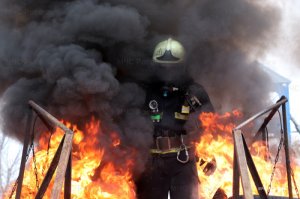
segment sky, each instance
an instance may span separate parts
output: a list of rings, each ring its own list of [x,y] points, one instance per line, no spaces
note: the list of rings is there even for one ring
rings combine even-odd
[[[282,0],[268,0],[280,7],[282,11],[283,19],[281,25],[281,30],[279,33],[279,39],[274,43],[274,48],[269,51],[261,60],[257,60],[260,62],[291,81],[289,86],[290,92],[290,99],[289,97],[291,115],[294,117],[298,124],[300,124],[300,58],[296,59],[297,57],[297,47],[300,53],[299,47],[300,45],[300,26],[296,24],[300,22],[300,0],[290,0],[286,1]],[[7,148],[12,148],[15,150],[9,154],[8,158],[10,159],[21,150],[21,145],[17,144],[15,141],[11,141],[7,146]],[[300,140],[299,135],[295,135],[296,139]]]
[[[300,101],[299,103],[300,95],[300,59],[296,60],[297,58],[297,47],[299,52],[300,40],[300,30],[297,24],[300,20],[300,1],[294,0],[283,1],[277,0],[271,0],[275,3],[282,9],[282,13],[283,19],[281,25],[281,31],[279,34],[279,38],[275,46],[263,59],[259,61],[279,74],[285,77],[291,81],[289,87],[290,93],[290,97],[289,101],[290,103],[291,115],[294,117],[298,124],[300,124]]]

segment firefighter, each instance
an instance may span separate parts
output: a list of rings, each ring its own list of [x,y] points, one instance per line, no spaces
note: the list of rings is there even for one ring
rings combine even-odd
[[[214,111],[208,95],[201,85],[194,82],[186,73],[186,68],[184,63],[185,51],[181,43],[171,38],[157,44],[153,54],[153,61],[156,65],[158,73],[151,83],[145,87],[147,95],[146,99],[145,108],[154,125],[153,144],[152,148],[150,149],[151,157],[146,166],[145,171],[137,183],[137,194],[139,199],[167,199],[169,193],[171,199],[198,199],[198,189],[199,181],[196,166],[197,158],[194,153],[192,141],[200,135],[191,132],[199,132],[199,129],[192,130],[187,127],[189,120],[193,114],[198,114],[202,112],[210,112]],[[205,164],[204,171],[209,175],[215,170],[216,164],[215,159]],[[205,163],[202,159],[201,164]]]

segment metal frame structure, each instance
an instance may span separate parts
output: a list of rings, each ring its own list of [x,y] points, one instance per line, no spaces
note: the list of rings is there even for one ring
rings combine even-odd
[[[263,123],[254,137],[252,143],[258,138],[260,134],[263,134],[263,139],[265,139],[264,133],[267,125],[270,121],[276,112],[282,107],[283,126],[284,140],[284,145],[288,185],[289,199],[293,198],[291,178],[291,172],[289,152],[289,143],[288,138],[287,125],[286,104],[288,100],[284,95],[277,102],[277,103],[254,115],[233,129],[234,147],[234,155],[233,178],[233,199],[239,199],[240,177],[244,195],[243,194],[243,198],[248,199],[253,199],[254,197],[252,191],[248,170],[248,168],[251,174],[257,190],[259,194],[260,198],[266,199],[268,198],[265,190],[262,184],[254,163],[244,137],[241,129],[248,124],[252,122],[266,113],[270,112],[268,116],[265,118]]]
[[[56,152],[48,170],[38,191],[34,199],[42,199],[47,189],[55,171],[56,171],[56,175],[54,180],[54,184],[51,193],[51,199],[59,199],[63,184],[64,182],[64,199],[71,199],[71,155],[73,135],[73,131],[68,128],[54,117],[34,102],[29,100],[29,105],[30,107],[44,123],[47,127],[53,130],[59,128],[65,132],[65,133]],[[27,121],[26,133],[25,135],[22,156],[19,175],[18,182],[17,190],[15,198],[20,199],[21,197],[23,179],[26,161],[26,156],[29,145],[29,140],[31,136],[31,132],[32,124],[32,111],[30,111]]]

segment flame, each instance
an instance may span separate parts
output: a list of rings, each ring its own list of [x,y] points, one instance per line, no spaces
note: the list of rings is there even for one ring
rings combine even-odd
[[[73,125],[67,122],[66,126],[74,131],[72,155],[72,194],[71,198],[75,199],[79,198],[120,199],[132,199],[136,198],[135,187],[132,177],[132,169],[135,165],[135,155],[139,152],[131,148],[126,151],[121,149],[121,140],[116,132],[110,132],[104,137],[110,145],[103,147],[100,142],[104,134],[102,130],[100,121],[93,118],[86,125],[84,131],[79,130],[76,125]],[[208,176],[203,173],[203,166],[197,164],[198,176],[201,182],[199,189],[199,198],[212,198],[215,192],[219,187],[223,189],[228,196],[232,196],[233,160],[233,146],[232,129],[243,119],[242,114],[238,111],[223,114],[203,113],[199,116],[202,131],[201,136],[195,144],[196,154],[201,158],[208,162],[215,158],[217,163],[217,169],[212,175]],[[36,161],[32,160],[25,171],[22,192],[22,198],[29,199],[34,198],[38,190],[36,182],[40,185],[46,173],[64,134],[62,130],[58,129],[51,137],[49,151],[48,148],[49,137],[46,133],[42,135],[35,155]],[[266,148],[264,144],[257,142],[250,148],[252,156],[265,189],[267,190],[273,168],[274,156],[271,161],[266,161]],[[283,161],[280,160],[277,165],[271,190],[270,195],[284,196],[288,195],[285,165]],[[117,164],[116,162],[104,160],[106,154],[112,155],[114,148],[119,157],[129,157],[124,165]],[[293,163],[292,166],[296,181],[300,179],[300,167]],[[44,198],[50,198],[51,190],[53,186],[53,180],[52,180],[45,194]],[[252,183],[253,192],[257,194],[254,183]],[[34,164],[36,167],[37,175],[38,179],[36,181]],[[63,190],[60,197],[63,198]],[[10,197],[6,193],[5,198]],[[280,157],[284,157],[283,153]]]
[[[115,199],[135,199],[135,187],[132,179],[131,170],[133,164],[133,160],[128,160],[126,165],[122,166],[117,165],[112,162],[103,163],[103,158],[107,148],[101,147],[99,142],[99,138],[103,133],[101,129],[100,121],[93,118],[86,126],[84,132],[78,129],[76,125],[72,125],[67,122],[66,126],[74,131],[72,155],[72,178],[71,185],[72,193],[71,198],[74,199],[80,198]],[[57,129],[51,138],[49,151],[47,150],[48,146],[49,137],[44,134],[39,141],[39,145],[36,154],[35,153],[36,164],[31,160],[30,164],[24,173],[24,177],[21,198],[28,199],[34,198],[38,190],[36,182],[37,182],[41,185],[42,180],[43,180],[51,162],[64,134],[63,130]],[[117,133],[113,132],[110,135],[112,147],[118,147],[121,143]],[[51,190],[53,186],[53,178],[43,198],[50,198]],[[34,164],[36,167],[38,179],[36,181]],[[101,171],[97,172],[98,167],[101,167]],[[63,198],[63,190],[60,197]],[[5,198],[9,197],[8,193]]]
[[[238,111],[234,111],[231,113],[226,113],[222,115],[211,113],[203,113],[198,117],[202,124],[203,131],[202,135],[196,145],[196,152],[199,157],[204,159],[208,162],[214,158],[216,159],[217,164],[217,168],[213,175],[206,176],[203,171],[203,166],[197,165],[198,175],[202,185],[199,186],[200,194],[199,192],[201,198],[212,198],[215,192],[219,187],[223,189],[228,196],[232,196],[233,165],[233,153],[234,147],[233,143],[232,130],[242,118],[242,114]],[[265,189],[266,191],[269,185],[274,163],[274,158],[272,158],[272,162],[265,159],[266,155],[266,146],[260,142],[256,142],[253,146],[249,147],[253,159]],[[270,195],[279,196],[288,196],[288,192],[286,176],[285,161],[278,161],[271,187]],[[296,181],[300,178],[300,165],[292,164]],[[252,189],[254,194],[258,194],[252,179]],[[284,158],[283,150],[282,149],[280,157]],[[294,190],[293,196],[297,195]],[[241,189],[239,193],[243,193]],[[248,133],[244,132],[242,133],[246,134]]]
[[[111,133],[110,138],[111,136],[112,144],[115,148],[116,147],[119,146],[121,142],[116,132],[112,132],[114,133]]]

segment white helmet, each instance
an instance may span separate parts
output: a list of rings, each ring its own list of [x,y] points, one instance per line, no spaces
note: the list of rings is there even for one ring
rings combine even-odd
[[[157,44],[154,51],[153,56],[153,61],[157,63],[166,63],[170,64],[175,63],[179,63],[183,62],[185,54],[185,50],[181,43],[177,41],[170,38],[168,39],[163,41]]]

